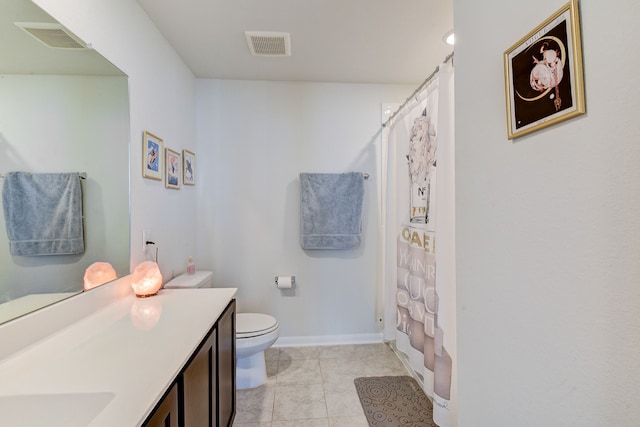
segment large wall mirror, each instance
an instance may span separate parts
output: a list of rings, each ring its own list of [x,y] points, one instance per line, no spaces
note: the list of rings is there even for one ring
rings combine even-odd
[[[0,186],[4,186],[6,174],[15,171],[39,173],[82,172],[86,178],[81,180],[83,207],[84,235],[84,253],[76,255],[17,256],[10,254],[5,217],[0,209],[0,324],[7,321],[82,292],[85,270],[97,262],[109,262],[119,277],[129,273],[129,113],[127,76],[96,52],[64,29],[55,27],[56,21],[29,0],[3,0],[0,4],[0,127]]]

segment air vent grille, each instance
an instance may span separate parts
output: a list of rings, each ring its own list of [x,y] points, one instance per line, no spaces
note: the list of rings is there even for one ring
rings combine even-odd
[[[246,31],[245,35],[251,54],[255,56],[291,56],[290,37],[289,33],[277,32],[253,31]]]
[[[87,49],[86,45],[78,38],[67,30],[62,25],[55,23],[39,23],[17,22],[14,24],[47,46],[52,48],[65,49]]]

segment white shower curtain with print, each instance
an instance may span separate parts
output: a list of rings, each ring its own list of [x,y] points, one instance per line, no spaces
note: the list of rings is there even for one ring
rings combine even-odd
[[[456,342],[455,337],[455,284],[454,125],[453,66],[443,63],[432,80],[413,102],[404,107],[386,128],[383,149],[387,154],[382,169],[384,207],[382,211],[384,260],[381,271],[384,282],[385,340],[393,341],[415,373],[427,395],[433,399],[434,420],[440,427],[452,427],[457,425],[455,367]]]

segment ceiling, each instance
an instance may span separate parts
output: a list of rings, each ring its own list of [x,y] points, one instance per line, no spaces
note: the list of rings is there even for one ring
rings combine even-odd
[[[137,0],[140,5],[196,76],[203,78],[363,83],[400,83],[415,84],[423,81],[453,49],[443,42],[443,35],[453,29],[453,0],[180,0]],[[244,31],[273,31],[290,33],[292,56],[280,57],[252,57],[245,38]]]
[[[92,49],[60,49],[48,47],[16,26],[14,22],[58,23],[57,21],[29,0],[1,0],[0,5],[0,56],[1,60],[0,73],[5,74],[39,74],[122,76],[122,72]]]

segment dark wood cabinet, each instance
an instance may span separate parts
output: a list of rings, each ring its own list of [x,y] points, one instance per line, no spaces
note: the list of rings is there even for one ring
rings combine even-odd
[[[205,427],[214,426],[213,418],[217,400],[216,386],[217,368],[216,360],[217,344],[217,327],[213,328],[184,371],[179,383],[182,389],[183,407],[182,413],[183,417],[182,425],[190,427]]]
[[[218,369],[218,388],[217,427],[231,427],[235,416],[236,400],[236,386],[235,382],[236,378],[236,367],[235,326],[236,318],[235,301],[232,301],[220,317],[217,325],[218,343],[218,357],[217,361]]]
[[[235,337],[236,307],[235,300],[232,300],[225,309],[180,374],[175,380],[171,390],[157,406],[143,425],[151,427],[231,427],[235,417],[236,401],[235,388],[236,356]],[[171,406],[175,397],[175,408]],[[171,407],[171,411],[167,412],[167,407]]]
[[[179,415],[178,392],[178,387],[175,383],[156,407],[154,411],[145,423],[145,426],[152,427],[179,427]]]

